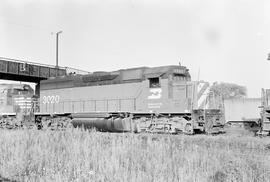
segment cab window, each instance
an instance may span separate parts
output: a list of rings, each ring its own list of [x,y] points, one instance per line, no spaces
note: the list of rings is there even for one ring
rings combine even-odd
[[[159,88],[160,86],[160,84],[159,77],[154,77],[156,78],[149,78],[149,87],[152,88]]]
[[[187,78],[183,75],[178,74],[174,74],[173,76],[173,80],[176,81],[185,81],[186,79]]]

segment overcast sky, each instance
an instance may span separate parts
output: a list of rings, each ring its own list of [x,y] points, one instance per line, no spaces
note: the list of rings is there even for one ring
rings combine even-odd
[[[212,82],[219,81],[236,83],[247,87],[249,97],[259,97],[261,88],[270,88],[270,61],[267,61],[267,55],[270,51],[270,0],[264,0],[153,0],[114,0],[64,1],[48,0],[44,1],[32,0],[1,0],[0,5],[0,57],[5,57],[32,61],[40,63],[55,64],[55,32],[62,30],[59,40],[59,65],[78,68],[89,71],[110,71],[124,68],[169,65],[181,63],[189,68],[193,79],[197,81],[199,72],[199,79]]]

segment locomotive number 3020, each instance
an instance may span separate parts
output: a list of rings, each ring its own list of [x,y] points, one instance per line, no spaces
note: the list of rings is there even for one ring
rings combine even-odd
[[[50,96],[43,96],[43,104],[48,104],[53,103],[51,104],[55,103],[59,103],[60,97],[57,95],[54,95]]]

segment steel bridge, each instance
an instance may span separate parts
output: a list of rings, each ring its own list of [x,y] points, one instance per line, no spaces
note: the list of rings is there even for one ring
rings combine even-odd
[[[0,79],[18,81],[28,82],[32,82],[37,84],[36,89],[36,94],[39,94],[39,84],[41,80],[47,79],[52,77],[63,76],[73,73],[80,74],[84,74],[91,73],[77,69],[75,69],[67,67],[57,67],[52,65],[42,64],[27,61],[14,59],[0,57]]]

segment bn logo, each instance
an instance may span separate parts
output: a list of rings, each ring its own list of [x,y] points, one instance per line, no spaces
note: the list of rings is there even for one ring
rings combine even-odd
[[[162,90],[161,88],[153,88],[149,90],[151,95],[148,96],[148,99],[160,99],[162,95],[161,96]]]

